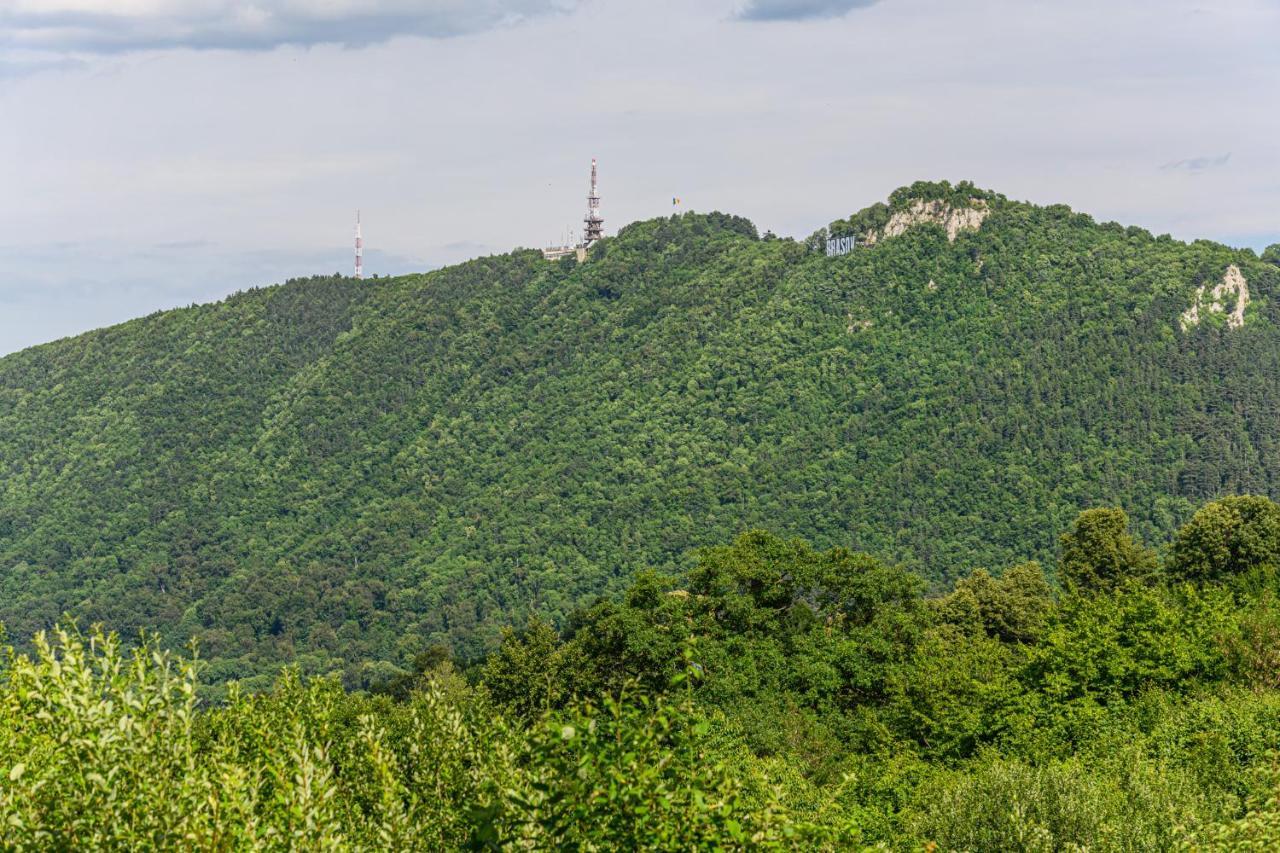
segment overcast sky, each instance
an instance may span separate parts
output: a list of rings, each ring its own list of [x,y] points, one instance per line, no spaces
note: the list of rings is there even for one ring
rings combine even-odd
[[[1280,0],[1072,0],[589,0],[0,0],[0,353],[148,313],[302,275],[350,270],[354,210],[363,210],[368,275],[424,270],[478,255],[552,243],[581,220],[590,157],[599,157],[607,233],[632,220],[670,213],[673,195],[691,209],[737,212],[780,234],[801,237],[918,179],[969,179],[1014,198],[1058,204],[1184,239],[1203,237],[1260,250],[1280,237]]]

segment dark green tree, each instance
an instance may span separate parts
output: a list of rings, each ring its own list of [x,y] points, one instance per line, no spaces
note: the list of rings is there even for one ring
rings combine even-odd
[[[1217,581],[1231,576],[1247,574],[1261,570],[1273,571],[1280,566],[1280,507],[1266,497],[1254,495],[1224,497],[1200,508],[1178,532],[1174,541],[1169,566],[1170,575],[1178,579],[1196,581]]]
[[[976,628],[997,639],[1007,642],[1034,642],[1041,633],[1054,603],[1052,591],[1039,564],[1033,561],[1012,567],[999,578],[994,578],[984,569],[978,569],[969,576],[957,582],[956,589],[952,594],[936,602],[934,608],[942,620],[970,633]]]
[[[509,629],[504,631],[502,644],[485,662],[481,670],[481,679],[491,696],[528,720],[566,700],[571,674],[564,672],[562,647],[557,633],[546,621],[535,616],[530,618],[525,629],[518,633]]]
[[[1058,571],[1060,581],[1072,592],[1088,595],[1111,590],[1128,581],[1150,582],[1156,574],[1158,565],[1155,553],[1134,540],[1130,534],[1128,518],[1123,510],[1116,508],[1095,508],[1080,513],[1071,530],[1061,535],[1059,541],[1061,550]]]

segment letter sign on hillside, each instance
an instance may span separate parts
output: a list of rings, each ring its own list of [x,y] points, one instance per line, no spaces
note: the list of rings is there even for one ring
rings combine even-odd
[[[847,254],[853,251],[857,245],[855,236],[842,236],[828,239],[826,243],[826,254],[829,258]]]

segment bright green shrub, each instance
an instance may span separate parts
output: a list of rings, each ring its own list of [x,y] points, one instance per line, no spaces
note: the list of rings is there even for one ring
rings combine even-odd
[[[36,637],[34,658],[10,654],[0,691],[0,842],[4,849],[146,850],[231,849],[295,850],[614,849],[629,847],[681,849],[811,848],[827,835],[790,820],[772,795],[748,794],[739,777],[707,748],[710,723],[688,705],[642,695],[574,705],[527,728],[511,725],[483,699],[458,683],[434,683],[402,703],[345,694],[332,679],[304,680],[286,670],[271,692],[252,696],[233,689],[226,705],[201,711],[196,700],[196,665],[142,645],[126,654],[115,636],[59,627],[52,638]]]
[[[697,716],[688,704],[671,704],[641,696],[630,702],[608,697],[600,704],[587,703],[540,721],[530,732],[528,755],[532,769],[527,791],[510,799],[506,807],[522,809],[521,828],[536,848],[603,849],[639,848],[661,850],[725,849],[773,849],[819,842],[817,831],[792,824],[773,797],[749,805],[741,780],[702,747],[712,723]]]
[[[1065,850],[1147,851],[1165,850],[1187,838],[1187,828],[1213,807],[1186,773],[1158,765],[1136,754],[1117,757],[1108,767],[1090,766],[1075,758],[1035,767],[1019,761],[994,758],[960,771],[939,774],[921,787],[905,820],[905,833],[921,842],[934,842],[938,849],[1035,853]]]
[[[1254,769],[1253,775],[1259,778],[1265,787],[1266,793],[1253,801],[1245,815],[1213,823],[1202,828],[1193,839],[1182,840],[1181,849],[1193,851],[1273,851],[1280,848],[1280,768],[1277,764],[1277,755],[1273,752],[1267,762]]]
[[[126,654],[115,637],[96,634],[89,638],[61,627],[50,638],[42,633],[35,638],[34,658],[9,656],[0,704],[0,846],[35,849],[79,849],[199,846],[216,846],[220,839],[216,829],[222,790],[219,770],[200,760],[193,733],[197,722],[194,666],[145,645]]]

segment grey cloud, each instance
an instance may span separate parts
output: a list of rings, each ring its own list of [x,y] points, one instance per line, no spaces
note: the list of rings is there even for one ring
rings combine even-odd
[[[185,240],[162,242],[154,244],[152,248],[163,250],[184,250],[209,247],[213,244],[206,240],[192,239]]]
[[[85,63],[81,60],[69,57],[57,56],[43,56],[36,58],[0,58],[0,80],[11,78],[16,78],[47,71],[63,71],[80,69],[85,67]]]
[[[879,0],[748,0],[748,4],[738,12],[737,17],[742,20],[763,21],[798,20],[839,17],[857,8],[865,8],[873,5]]]
[[[365,210],[366,273],[408,272],[516,246],[543,247],[582,215],[585,160],[600,155],[609,234],[628,221],[670,214],[672,194],[696,208],[737,212],[780,234],[802,236],[915,180],[940,175],[965,177],[1019,199],[1056,203],[1186,240],[1204,237],[1262,248],[1274,242],[1280,191],[1280,111],[1256,108],[1272,101],[1280,57],[1271,45],[1280,13],[1253,0],[1222,0],[1211,15],[1150,14],[1151,1],[1121,14],[1104,0],[1065,4],[986,0],[966,3],[780,4],[775,0],[580,0],[575,15],[538,12],[569,7],[546,1],[475,0],[475,7],[454,3],[446,32],[474,31],[455,39],[392,39],[362,50],[161,51],[125,58],[64,54],[71,36],[43,30],[44,55],[84,60],[84,69],[0,78],[0,189],[21,203],[0,207],[0,351],[297,275],[352,270],[352,213]],[[0,0],[0,61],[40,61],[28,8],[47,13],[78,7],[111,13],[115,44],[190,44],[163,27],[227,31],[232,0]],[[242,7],[374,9],[363,18],[413,10],[381,0],[253,0]],[[1231,160],[1218,168],[1159,167],[1182,158],[1213,160],[1231,143]],[[842,13],[795,23],[736,19]],[[211,246],[163,250],[156,243],[207,240]],[[16,47],[15,21],[24,23],[26,48]],[[279,13],[305,23],[320,12]]]
[[[488,244],[469,240],[463,240],[446,243],[440,248],[452,252],[468,252],[477,254],[494,251],[494,248]]]
[[[52,56],[123,53],[142,50],[184,48],[205,49],[268,50],[284,45],[336,44],[357,47],[382,42],[399,35],[447,38],[517,23],[528,18],[572,10],[579,0],[378,0],[366,3],[307,4],[289,0],[263,0],[248,7],[231,0],[176,4],[158,0],[133,4],[120,11],[100,3],[101,10],[85,11],[95,5],[71,0],[43,0],[0,10],[0,51],[40,52]]]
[[[1183,159],[1166,163],[1161,166],[1161,170],[1183,170],[1191,172],[1197,172],[1226,165],[1232,153],[1228,152],[1215,157],[1205,156]]]

